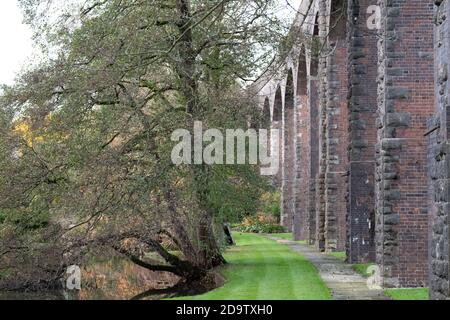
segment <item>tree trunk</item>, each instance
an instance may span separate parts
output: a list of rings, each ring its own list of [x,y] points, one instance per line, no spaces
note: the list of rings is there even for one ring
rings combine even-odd
[[[177,0],[177,8],[179,16],[178,26],[180,34],[178,48],[182,63],[177,64],[177,72],[181,82],[181,91],[184,95],[186,107],[186,112],[193,117],[188,121],[191,126],[195,120],[202,120],[204,111],[203,107],[199,102],[197,81],[195,77],[196,53],[194,46],[192,32],[193,20],[190,10],[190,4],[189,0]],[[203,164],[194,166],[193,172],[198,203],[200,209],[198,234],[200,242],[199,257],[198,265],[203,268],[209,269],[225,263],[224,259],[217,244],[213,229],[213,219],[208,204],[208,194],[209,190],[207,190],[208,169]]]
[[[213,228],[213,222],[210,214],[204,213],[200,220],[199,229],[201,267],[209,269],[225,264],[226,262],[217,243]]]

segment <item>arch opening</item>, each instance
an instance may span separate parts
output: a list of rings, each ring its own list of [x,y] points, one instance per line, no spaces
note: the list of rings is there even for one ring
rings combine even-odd
[[[271,135],[270,140],[270,150],[272,155],[274,150],[278,150],[278,153],[280,161],[280,169],[275,177],[274,182],[277,187],[281,188],[282,178],[282,168],[281,170],[283,151],[282,128],[282,116],[283,116],[282,112],[283,108],[282,103],[282,93],[280,85],[276,90],[274,105],[273,109],[272,124],[272,129],[278,129],[280,134],[279,135],[279,139],[276,141],[274,136]],[[281,224],[284,225],[283,218],[283,213],[281,216]]]
[[[332,40],[346,35],[346,25],[347,27],[346,18],[346,0],[333,0],[332,3],[330,16],[329,37]]]
[[[305,55],[303,50],[299,57],[298,65],[297,78],[297,96],[300,98],[299,103],[303,104],[305,103],[304,98],[307,94],[307,68]]]
[[[308,240],[308,229],[309,223],[308,217],[309,195],[309,165],[308,161],[310,152],[310,147],[308,142],[309,132],[309,124],[308,91],[308,81],[307,66],[305,50],[304,47],[298,58],[297,81],[296,102],[297,104],[296,109],[295,136],[296,134],[295,156],[296,166],[295,177],[296,181],[295,194],[295,207],[294,228],[293,232],[295,240]]]
[[[282,96],[281,87],[278,87],[276,92],[274,105],[273,114],[273,121],[276,122],[282,121]]]
[[[264,102],[262,118],[261,128],[266,129],[270,129],[271,114],[270,113],[270,102],[268,97],[266,97]]]
[[[295,124],[295,113],[294,109],[295,105],[295,92],[293,76],[293,70],[289,68],[286,84],[285,98],[284,119],[283,135],[284,143],[283,172],[283,182],[282,186],[283,198],[283,210],[286,221],[285,222],[285,226],[287,230],[291,231],[294,223],[295,203],[294,193],[295,183]]]
[[[321,43],[319,35],[319,17],[318,12],[315,17],[314,27],[312,36],[311,57],[310,73],[311,77],[317,77],[319,72],[319,59],[321,47]]]

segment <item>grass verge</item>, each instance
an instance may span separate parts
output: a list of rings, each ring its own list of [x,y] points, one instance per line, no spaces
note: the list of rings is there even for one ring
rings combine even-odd
[[[224,286],[202,295],[191,297],[183,297],[182,300],[327,300],[331,299],[331,295],[312,264],[297,253],[293,252],[286,246],[256,234],[248,234],[236,233],[232,235],[238,244],[226,252],[225,257],[229,264],[220,270],[226,280]]]
[[[429,290],[426,288],[412,288],[410,289],[388,289],[384,290],[384,293],[388,296],[394,300],[429,300]]]
[[[272,236],[283,239],[288,240],[293,240],[293,236],[292,233],[277,233],[275,234],[271,234],[271,236]]]
[[[367,272],[369,267],[373,265],[374,264],[368,263],[370,264],[354,264],[352,265],[352,269],[364,277],[367,278],[370,276],[371,276],[371,274]]]
[[[292,233],[274,233],[269,235],[271,236],[287,240],[294,241],[293,238],[293,237]],[[303,241],[295,241],[297,243],[307,245],[307,241],[305,240],[301,240]]]
[[[327,254],[329,255],[343,261],[347,260],[346,259],[346,252],[331,252]]]

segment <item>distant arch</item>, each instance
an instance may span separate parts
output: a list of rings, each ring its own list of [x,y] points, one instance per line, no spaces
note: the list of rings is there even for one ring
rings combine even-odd
[[[274,104],[273,113],[273,121],[276,122],[281,122],[282,120],[282,111],[283,107],[282,98],[282,93],[281,88],[279,85],[276,91]]]
[[[294,93],[295,88],[294,85],[293,74],[293,70],[289,69],[286,83],[285,102],[285,113],[286,115],[286,110],[289,110],[294,108],[294,100],[295,98]]]
[[[333,0],[331,4],[330,22],[329,27],[329,38],[332,40],[346,35],[346,29],[347,25],[346,20],[347,15],[346,12],[346,0]]]
[[[277,135],[270,134],[270,151],[271,155],[274,155],[274,152],[278,153],[279,171],[278,169],[277,173],[274,178],[274,182],[277,187],[281,189],[282,183],[282,171],[283,147],[282,130],[283,104],[281,87],[282,86],[278,85],[275,95],[275,97],[272,114],[272,120],[271,129],[279,130]],[[286,221],[283,210],[281,210],[281,225],[285,226]],[[278,139],[275,138],[278,136]]]
[[[297,58],[297,79],[296,102],[296,110],[295,133],[296,137],[295,154],[296,170],[294,174],[296,181],[296,190],[298,190],[295,199],[295,209],[293,234],[295,240],[306,240],[307,236],[308,218],[306,204],[309,203],[309,172],[308,168],[309,148],[308,138],[309,134],[308,129],[309,125],[308,90],[308,82],[307,63],[305,49],[303,46]]]
[[[309,113],[309,154],[309,165],[310,169],[309,176],[310,179],[309,184],[310,195],[309,196],[309,204],[307,210],[308,211],[307,215],[309,222],[307,231],[309,244],[314,245],[316,242],[317,219],[316,196],[316,192],[319,170],[319,157],[320,149],[319,128],[320,124],[319,113],[319,62],[320,52],[322,49],[322,44],[319,29],[319,13],[316,13],[312,36],[312,48],[310,58],[309,97],[308,95]]]
[[[283,182],[282,186],[283,200],[284,225],[287,230],[291,231],[293,227],[293,223],[295,208],[295,199],[294,195],[295,179],[295,167],[296,163],[295,154],[295,135],[296,131],[295,120],[295,97],[294,72],[292,68],[288,68],[285,90],[284,109],[283,138],[284,154],[282,164],[283,162]]]
[[[270,129],[271,116],[270,111],[270,101],[268,97],[266,97],[264,102],[262,115],[262,119],[261,128],[266,129]]]
[[[297,93],[296,93],[298,97],[306,97],[307,93],[307,81],[308,77],[307,70],[306,59],[304,50],[302,50],[299,56],[298,62],[297,81]],[[300,103],[305,103],[305,101],[301,100]]]
[[[311,52],[310,73],[311,77],[317,77],[319,72],[319,56],[321,48],[320,42],[319,31],[319,14],[317,13],[315,17],[315,20],[312,34],[311,47]]]
[[[327,113],[327,122],[329,126],[327,132],[327,136],[325,140],[326,155],[327,159],[336,159],[327,165],[328,172],[344,172],[349,169],[347,165],[348,159],[346,155],[348,152],[348,127],[349,121],[343,117],[348,116],[348,69],[346,65],[348,51],[347,40],[347,0],[338,0],[332,1],[331,10],[329,17],[329,21],[327,45],[327,61],[331,67],[327,69],[327,75],[328,81],[339,83],[339,85],[335,86],[328,84],[326,105],[328,110],[340,110],[335,113]],[[325,238],[325,250],[345,250],[347,237],[346,223],[347,221],[346,210],[337,209],[336,202],[330,202],[325,208],[324,220],[319,223],[324,226]],[[336,183],[341,184],[344,189],[346,188],[346,178],[343,176],[337,176]],[[345,202],[345,193],[331,193],[338,196],[340,200]],[[331,143],[332,140],[340,142],[336,144]],[[327,228],[330,224],[334,228]],[[337,129],[330,130],[331,126]],[[322,110],[321,114],[325,115]]]

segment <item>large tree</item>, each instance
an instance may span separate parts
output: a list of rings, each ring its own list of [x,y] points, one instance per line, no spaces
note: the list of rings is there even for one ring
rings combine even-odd
[[[194,121],[202,121],[204,128],[244,128],[260,116],[254,101],[242,88],[269,65],[276,53],[276,40],[285,30],[274,14],[272,0],[135,0],[85,1],[81,7],[73,6],[51,9],[58,5],[54,1],[22,0],[22,4],[28,21],[36,32],[36,42],[42,46],[45,58],[25,72],[13,87],[5,87],[1,98],[0,139],[0,266],[15,278],[13,288],[55,286],[69,264],[78,264],[87,251],[95,247],[109,247],[149,270],[172,272],[182,278],[180,286],[201,280],[208,269],[224,263],[221,251],[221,223],[233,215],[254,210],[263,181],[254,166],[192,165],[175,166],[171,160],[171,133],[178,128],[192,129]],[[151,250],[160,254],[166,263],[154,264],[145,259],[145,253]],[[183,255],[173,255],[167,248],[168,243]],[[54,14],[62,9],[64,14]]]

